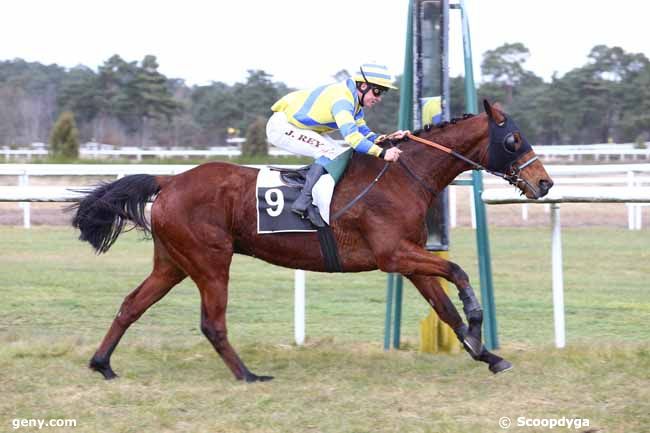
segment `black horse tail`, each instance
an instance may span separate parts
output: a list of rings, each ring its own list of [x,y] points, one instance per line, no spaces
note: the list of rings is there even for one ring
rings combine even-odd
[[[127,176],[112,182],[103,183],[93,189],[81,191],[87,194],[80,201],[71,207],[76,210],[72,223],[73,227],[80,229],[80,240],[89,242],[94,248],[98,254],[105,253],[113,244],[126,225],[128,220],[134,224],[134,228],[141,229],[147,235],[151,235],[151,227],[145,216],[145,207],[149,200],[160,191],[161,187],[160,177],[143,174]]]

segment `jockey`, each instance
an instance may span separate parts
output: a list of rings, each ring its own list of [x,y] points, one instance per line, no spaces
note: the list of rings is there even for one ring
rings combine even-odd
[[[365,153],[392,162],[397,161],[401,152],[396,146],[385,150],[373,143],[387,139],[401,139],[409,131],[397,131],[387,136],[379,136],[367,127],[364,118],[364,108],[369,108],[380,102],[383,94],[390,89],[396,89],[393,84],[394,78],[386,66],[375,64],[363,64],[354,76],[344,81],[308,90],[299,90],[286,95],[274,104],[271,108],[274,113],[267,123],[267,135],[268,141],[278,147],[296,154],[313,157],[315,161],[307,173],[305,183],[300,195],[293,204],[291,210],[304,217],[308,208],[312,203],[312,189],[318,180],[328,169],[333,160],[351,147],[358,152]],[[338,129],[345,140],[345,144],[340,143],[326,135]]]

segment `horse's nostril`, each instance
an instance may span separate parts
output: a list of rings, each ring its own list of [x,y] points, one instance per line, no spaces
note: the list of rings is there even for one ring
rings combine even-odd
[[[539,181],[539,187],[541,191],[544,195],[550,190],[553,185],[553,181],[544,179]]]

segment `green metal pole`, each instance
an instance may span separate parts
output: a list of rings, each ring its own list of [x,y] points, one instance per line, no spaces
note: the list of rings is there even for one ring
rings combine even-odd
[[[413,129],[413,15],[413,0],[410,0],[408,8],[407,29],[405,48],[404,67],[400,88],[400,100],[398,124],[398,129]],[[386,317],[384,335],[384,350],[389,350],[390,344],[391,322],[391,317],[393,297],[395,293],[395,321],[393,325],[393,347],[399,348],[401,321],[403,277],[398,274],[389,274],[387,278],[387,296]]]
[[[401,328],[402,302],[403,296],[403,277],[399,274],[395,274],[395,309],[394,316],[393,339],[393,348],[398,349],[400,348]]]
[[[384,350],[387,351],[390,349],[391,323],[392,308],[393,302],[393,288],[394,274],[389,273],[387,277],[386,305],[385,319],[384,338]]]
[[[481,197],[483,190],[482,172],[474,171],[472,173],[476,222],[477,226],[476,235],[478,252],[481,295],[484,311],[484,318],[483,329],[485,345],[490,351],[499,347],[492,277],[491,262],[486,209]],[[463,41],[465,76],[465,88],[466,112],[478,114],[478,107],[474,80],[469,23],[464,0],[460,0]]]
[[[413,125],[413,15],[413,2],[410,0],[409,2],[407,22],[407,29],[403,73],[400,88],[400,99],[398,123],[398,128],[403,130],[412,129]]]
[[[469,22],[464,0],[460,0],[463,43],[465,77],[465,110],[469,113],[478,114],[478,108],[475,84],[474,80],[470,33],[469,28]]]
[[[484,341],[485,346],[489,350],[497,349],[499,345],[497,333],[496,314],[492,279],[491,262],[486,211],[481,195],[483,191],[482,172],[474,170],[472,173],[475,211],[477,228],[476,231],[476,238],[478,250],[478,255],[480,279],[481,297],[484,313],[483,329]]]

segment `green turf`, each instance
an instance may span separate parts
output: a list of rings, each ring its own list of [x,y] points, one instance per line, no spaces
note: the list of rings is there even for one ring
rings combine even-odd
[[[427,313],[427,306],[410,284],[405,284],[403,322],[404,350],[385,354],[381,349],[386,278],[381,272],[340,275],[307,273],[307,346],[300,348],[293,345],[293,272],[244,257],[235,257],[232,268],[228,316],[231,341],[254,373],[276,375],[274,382],[250,386],[236,382],[199,331],[199,293],[189,279],[177,287],[128,330],[112,360],[120,379],[108,383],[85,367],[123,299],[150,272],[152,244],[131,233],[122,236],[107,255],[95,256],[89,245],[77,241],[73,229],[38,227],[30,229],[0,227],[0,418],[0,431],[12,431],[12,418],[74,418],[79,423],[73,431],[53,428],[48,431],[337,432],[496,432],[500,416],[589,418],[591,427],[610,432],[641,432],[650,422],[646,403],[650,396],[650,302],[647,265],[650,259],[650,232],[594,228],[563,229],[567,349],[553,348],[549,229],[490,229],[501,355],[514,362],[515,371],[496,378],[466,355],[437,355],[417,354],[418,323]],[[451,257],[469,273],[478,291],[474,233],[466,228],[453,230]],[[508,431],[547,431],[514,427]]]

